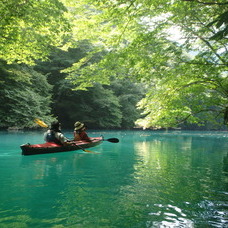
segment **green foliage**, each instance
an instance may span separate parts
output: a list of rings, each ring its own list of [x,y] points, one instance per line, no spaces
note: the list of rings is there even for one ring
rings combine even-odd
[[[51,49],[51,46],[58,46],[63,45],[63,41],[69,36],[70,30],[70,26],[65,16],[67,9],[59,0],[41,0],[43,1],[31,0],[27,1],[21,0],[4,0],[0,2],[0,12],[1,16],[0,27],[0,58],[10,63],[19,63],[34,64],[34,60],[39,59],[44,59],[49,53]]]
[[[140,111],[136,109],[136,105],[143,96],[145,92],[145,85],[141,84],[132,83],[131,81],[127,80],[113,80],[110,86],[112,90],[119,100],[119,102],[121,106],[120,108],[122,115],[121,127],[125,129],[130,129],[135,127],[135,122],[140,116]]]
[[[215,20],[208,24],[208,26],[211,26],[215,24],[216,28],[220,30],[214,34],[211,38],[213,41],[213,39],[218,40],[225,38],[228,34],[228,11],[225,12],[218,16]]]
[[[197,1],[151,1],[147,0],[131,1],[85,1],[77,1],[77,7],[81,4],[90,6],[84,8],[84,15],[83,19],[85,26],[80,35],[98,44],[100,52],[102,46],[107,51],[105,56],[100,60],[94,62],[90,61],[94,53],[89,53],[86,57],[64,71],[69,74],[68,78],[75,84],[77,89],[83,89],[92,86],[97,82],[108,84],[113,76],[117,78],[127,78],[134,81],[143,82],[148,85],[148,93],[138,106],[144,109],[144,119],[137,122],[143,127],[166,127],[175,126],[183,122],[200,124],[225,113],[228,98],[227,93],[227,44],[224,29],[226,25],[226,14],[225,1],[210,5],[201,4]],[[224,35],[215,40],[209,39],[222,31]],[[179,33],[180,38],[174,37],[175,31]],[[106,33],[100,33],[109,26]],[[87,31],[92,31],[87,36]],[[75,18],[75,22],[81,18]]]
[[[78,48],[70,48],[66,51],[57,48],[53,49],[49,56],[49,60],[47,61],[41,62],[43,61],[37,61],[35,66],[34,69],[38,71],[48,75],[48,81],[53,85],[57,85],[57,86],[54,86],[54,92],[58,93],[58,88],[58,82],[62,80],[66,77],[66,74],[60,72],[62,70],[71,66],[76,62],[77,62],[86,55],[85,52],[91,49],[90,45],[85,41],[80,43]]]
[[[69,80],[65,80],[65,74],[59,72],[65,67],[69,67],[72,63],[77,61],[85,55],[85,52],[93,47],[84,41],[78,48],[68,50],[68,52],[59,50],[55,50],[50,57],[50,61],[37,64],[36,69],[43,73],[49,73],[48,78],[49,82],[54,86],[53,102],[53,112],[61,121],[65,127],[72,128],[75,121],[80,120],[88,123],[90,128],[119,128],[117,127],[129,128],[134,127],[134,123],[139,116],[139,112],[135,107],[136,104],[142,97],[143,92],[142,85],[137,85],[127,80],[112,80],[111,86],[102,86],[98,83],[94,85],[94,88],[90,88],[86,91],[73,91],[74,85],[71,84]],[[93,60],[100,59],[100,56],[94,56]]]
[[[24,65],[6,65],[6,63],[1,61],[0,64],[0,73],[1,77],[0,86],[0,127],[35,127],[34,118],[40,118],[49,123],[52,118],[50,115],[50,107],[51,97],[50,93],[51,87],[47,82],[45,76]],[[26,74],[25,78],[20,77],[17,75],[22,75]]]
[[[59,90],[58,94],[54,94],[56,98],[54,106],[54,112],[65,126],[72,128],[74,122],[78,120],[85,122],[91,128],[132,128],[135,126],[135,122],[140,116],[139,110],[136,110],[136,104],[142,97],[143,92],[142,85],[137,85],[129,81],[120,80],[116,80],[112,82],[110,86],[103,86],[98,83],[91,88],[86,91],[72,91],[73,86],[63,79],[58,85]]]
[[[48,75],[49,83],[54,84],[54,103],[53,108],[56,113],[61,113],[66,107],[66,113],[69,118],[69,125],[79,117],[84,116],[83,121],[88,122],[92,127],[96,123],[104,127],[129,126],[137,115],[137,111],[133,112],[133,106],[141,95],[137,86],[131,91],[127,90],[131,84],[125,83],[123,87],[118,85],[120,79],[148,85],[146,95],[139,104],[143,111],[143,119],[137,122],[144,127],[165,127],[176,126],[181,123],[202,124],[206,121],[211,121],[217,117],[224,116],[225,123],[227,123],[228,84],[227,79],[227,12],[225,0],[211,3],[194,0],[182,1],[160,0],[141,0],[113,1],[81,0],[77,1],[63,0],[34,0],[26,1],[3,0],[0,4],[1,19],[0,26],[0,58],[10,63],[20,63],[33,64],[35,60],[46,58],[51,50],[50,64],[39,64],[38,69]],[[2,104],[1,110],[13,110],[9,119],[18,118],[17,124],[23,115],[25,120],[35,114],[39,116],[49,113],[49,108],[50,99],[48,89],[42,87],[45,82],[44,76],[38,74],[27,67],[20,65],[2,66],[1,95],[10,103]],[[52,46],[58,46],[65,49],[73,45],[69,52],[57,50]],[[34,82],[38,84],[44,82],[38,89],[31,86]],[[22,106],[26,106],[29,116],[23,113]],[[106,86],[112,82],[114,78],[119,79],[110,87]],[[134,100],[133,92],[135,88],[138,95]],[[41,110],[42,101],[46,101],[44,110]],[[72,91],[71,89],[84,90],[93,87],[86,91]],[[17,108],[12,107],[19,98]],[[118,90],[129,91],[118,94]],[[25,103],[26,98],[31,110]],[[79,112],[75,107],[81,107]],[[72,44],[69,39],[75,40]],[[128,103],[126,109],[124,103]],[[175,37],[178,32],[179,38]],[[45,94],[47,101],[43,98]]]
[[[86,123],[91,128],[95,128],[99,127],[104,128],[115,128],[120,127],[122,115],[120,109],[120,105],[118,99],[111,90],[103,88],[100,84],[94,85],[94,87],[87,91],[78,91],[72,92],[69,84],[68,91],[63,89],[61,95],[56,102],[55,107],[55,113],[58,114],[58,119],[67,127],[73,128],[73,124],[77,121],[81,121]]]

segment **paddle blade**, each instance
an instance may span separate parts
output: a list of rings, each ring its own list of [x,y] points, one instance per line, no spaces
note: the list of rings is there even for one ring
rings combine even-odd
[[[41,120],[39,119],[35,119],[34,122],[38,124],[40,126],[46,128],[48,128],[48,125]]]
[[[101,154],[98,152],[96,152],[88,150],[83,149],[84,152],[96,154]]]
[[[118,143],[119,141],[119,139],[117,138],[110,138],[106,140],[113,143]]]

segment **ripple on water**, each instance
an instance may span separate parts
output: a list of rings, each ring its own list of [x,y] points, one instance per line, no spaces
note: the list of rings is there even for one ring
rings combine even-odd
[[[150,221],[147,221],[146,226],[149,227],[160,227],[158,228],[165,227],[163,228],[172,227],[190,227],[188,228],[194,227],[194,223],[192,220],[188,219],[186,214],[182,211],[182,209],[176,206],[170,204],[166,205],[159,204],[155,204],[153,208],[154,210],[154,212],[149,212],[149,217],[150,215],[151,219]]]

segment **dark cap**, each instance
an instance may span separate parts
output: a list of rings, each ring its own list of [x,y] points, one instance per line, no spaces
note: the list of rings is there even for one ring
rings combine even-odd
[[[59,121],[55,121],[51,123],[51,130],[58,131],[60,127],[61,123],[60,125]]]

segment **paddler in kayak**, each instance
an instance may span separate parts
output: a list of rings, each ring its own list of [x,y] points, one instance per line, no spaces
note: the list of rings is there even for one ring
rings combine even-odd
[[[72,143],[65,137],[61,131],[61,123],[57,122],[59,121],[55,121],[51,123],[51,127],[48,131],[44,133],[44,140],[47,142],[53,142],[60,145],[71,145]]]
[[[88,137],[87,133],[85,131],[86,129],[85,124],[78,121],[76,123],[75,121],[74,128],[75,126],[74,131],[74,141],[80,141],[82,140],[90,142],[93,141],[90,137]]]

